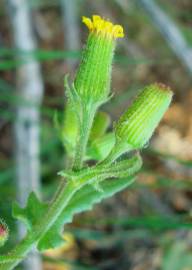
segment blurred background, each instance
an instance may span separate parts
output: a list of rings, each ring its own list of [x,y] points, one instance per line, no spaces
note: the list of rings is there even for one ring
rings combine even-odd
[[[11,218],[11,204],[16,199],[24,206],[29,192],[34,189],[44,199],[50,199],[59,182],[57,174],[64,166],[65,154],[54,125],[53,116],[55,111],[62,113],[65,100],[63,83],[64,75],[69,72],[72,78],[79,62],[82,48],[87,36],[87,29],[81,22],[81,16],[100,15],[124,26],[125,38],[118,41],[113,70],[112,89],[114,96],[110,102],[102,109],[110,114],[114,122],[127,107],[130,101],[144,85],[154,82],[161,82],[170,86],[174,92],[174,101],[154,135],[149,146],[142,150],[144,165],[135,182],[130,188],[94,207],[92,211],[75,216],[73,223],[67,226],[63,236],[67,241],[63,248],[48,251],[40,256],[33,251],[23,265],[16,269],[35,270],[71,270],[75,269],[110,270],[192,270],[192,109],[192,0],[36,0],[0,0],[0,216],[4,218],[10,227],[11,235],[10,239],[2,251],[8,251],[24,233],[24,228]]]

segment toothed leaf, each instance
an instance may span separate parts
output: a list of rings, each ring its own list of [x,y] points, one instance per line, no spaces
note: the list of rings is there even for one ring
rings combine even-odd
[[[21,259],[21,257],[12,256],[6,255],[1,255],[0,258],[0,263],[2,264],[17,260]]]
[[[49,230],[41,239],[38,244],[38,248],[40,251],[48,249],[51,247],[54,248],[60,246],[63,242],[61,235],[62,230],[64,224],[69,223],[72,221],[74,214],[80,213],[84,211],[91,210],[94,205],[95,204],[100,202],[104,199],[109,197],[122,190],[128,186],[134,181],[134,177],[127,177],[129,178],[110,180],[106,180],[100,183],[100,187],[102,190],[102,192],[95,190],[92,185],[87,185],[85,186],[75,194],[68,205],[59,217],[56,222]]]
[[[47,204],[43,203],[39,200],[34,192],[32,192],[29,196],[26,207],[25,208],[21,208],[15,201],[13,204],[12,213],[13,217],[17,219],[22,221],[26,226],[29,232],[30,231],[31,231],[36,222],[40,219],[41,219],[44,214],[47,210],[48,209]]]

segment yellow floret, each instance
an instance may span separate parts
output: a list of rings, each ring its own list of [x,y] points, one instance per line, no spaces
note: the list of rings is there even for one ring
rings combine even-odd
[[[91,32],[95,32],[98,34],[102,34],[108,37],[113,38],[120,38],[124,37],[124,33],[123,28],[121,25],[115,25],[109,21],[107,21],[103,19],[99,16],[97,15],[93,15],[92,18],[92,20],[89,18],[83,16],[82,18],[82,22],[86,25]]]

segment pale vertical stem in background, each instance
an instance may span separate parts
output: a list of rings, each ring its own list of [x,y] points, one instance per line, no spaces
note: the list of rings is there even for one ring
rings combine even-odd
[[[18,194],[18,199],[22,205],[24,205],[30,192],[34,189],[39,195],[40,191],[40,169],[39,148],[40,116],[39,107],[40,107],[43,95],[43,82],[39,63],[34,58],[30,52],[37,48],[35,39],[32,28],[31,15],[28,4],[28,1],[24,0],[7,0],[6,3],[7,4],[10,21],[12,26],[14,43],[15,47],[20,51],[17,56],[19,60],[27,62],[16,69],[16,88],[17,94],[21,102],[16,108],[16,117],[14,126],[15,144],[16,174]],[[25,261],[25,270],[41,270],[41,258],[37,255],[31,255],[31,257]],[[23,226],[19,224],[19,230],[20,238],[24,234],[25,230]]]
[[[188,46],[188,45],[186,41],[181,32],[169,16],[162,10],[159,7],[153,0],[137,0],[138,2],[150,16],[153,22],[160,31],[162,35],[166,40],[169,45],[178,57],[183,63],[187,68],[190,74],[192,74],[192,48]]]
[[[77,7],[78,5],[77,0],[60,0],[61,5],[64,31],[65,49],[72,51],[78,51],[80,47],[80,39],[79,24],[77,19],[78,17],[77,11]],[[69,67],[69,71],[73,71],[74,68],[78,60],[74,59],[69,59],[68,58],[67,63]]]

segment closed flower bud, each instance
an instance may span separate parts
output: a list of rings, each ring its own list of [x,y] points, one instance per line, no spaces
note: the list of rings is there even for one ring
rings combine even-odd
[[[73,153],[75,146],[77,138],[78,130],[78,121],[77,116],[73,109],[73,108],[70,103],[67,103],[65,107],[64,119],[61,132],[62,138],[62,140],[68,152],[68,154],[73,156]]]
[[[0,247],[4,245],[7,240],[9,235],[9,231],[7,226],[5,222],[0,219]]]
[[[125,113],[122,115],[115,128],[116,136],[118,141],[125,142],[133,149],[139,149],[145,146],[151,137],[154,131],[170,104],[173,94],[169,87],[159,83],[155,83],[144,88],[144,89],[135,100]]]
[[[80,65],[75,78],[74,85],[77,92],[84,102],[92,101],[99,104],[105,102],[109,94],[110,90],[111,73],[112,63],[115,45],[115,40],[124,36],[123,30],[122,26],[118,25],[114,25],[110,22],[103,19],[99,16],[94,15],[92,19],[85,17],[82,18],[83,23],[87,26],[90,32],[88,38],[87,43],[83,52],[81,64]]]

